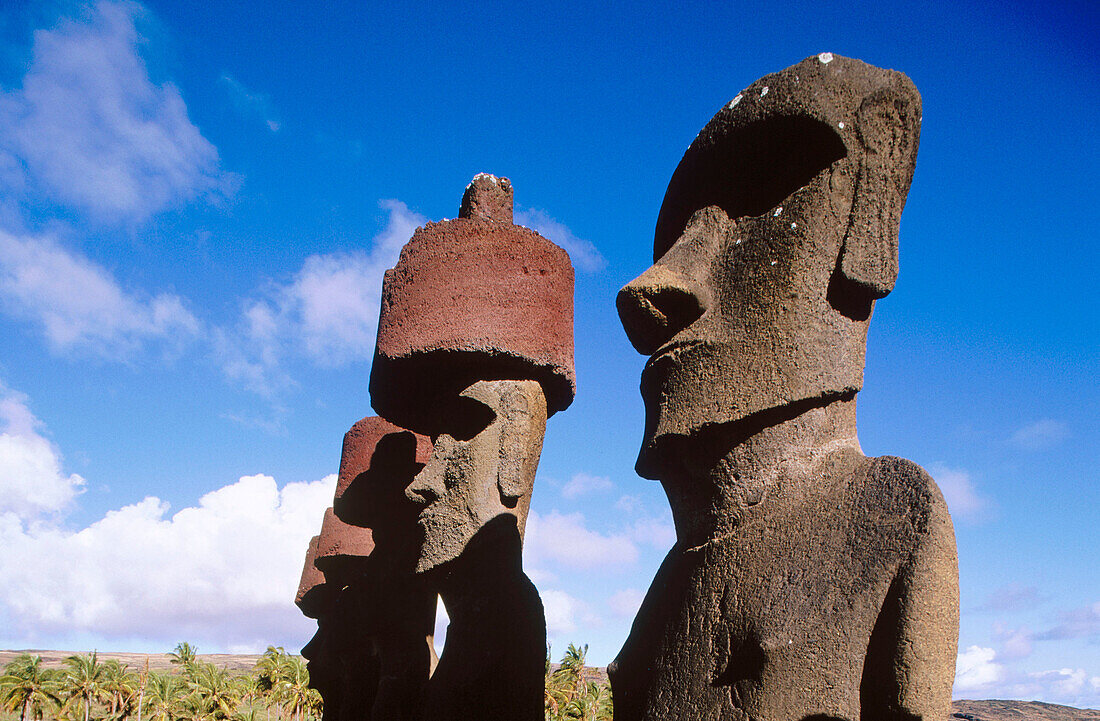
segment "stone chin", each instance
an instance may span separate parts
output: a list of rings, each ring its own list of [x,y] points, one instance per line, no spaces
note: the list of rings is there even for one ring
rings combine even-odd
[[[667,481],[683,474],[686,461],[698,460],[708,455],[720,457],[739,439],[811,407],[855,394],[862,388],[866,325],[861,333],[836,334],[825,343],[788,342],[772,337],[766,357],[746,343],[697,341],[679,344],[672,343],[650,357],[641,375],[641,393],[646,411],[645,430],[635,470],[644,478]],[[758,335],[751,345],[762,346]]]

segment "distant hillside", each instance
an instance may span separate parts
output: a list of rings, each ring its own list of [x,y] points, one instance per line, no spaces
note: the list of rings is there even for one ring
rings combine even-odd
[[[948,721],[1100,721],[1100,710],[1080,709],[1047,703],[1010,700],[963,700],[954,702],[952,717]],[[98,652],[99,660],[115,659],[135,670],[143,667],[147,659],[151,670],[173,670],[178,668],[169,662],[171,657],[167,654],[154,654]],[[198,658],[235,672],[242,672],[251,670],[260,656],[237,654],[199,654]],[[74,652],[45,650],[7,651],[0,650],[0,668],[21,653],[29,653],[42,657],[45,666],[53,668],[61,667],[65,658]],[[599,682],[606,680],[606,669],[592,667],[585,677]]]
[[[171,663],[169,654],[153,654],[110,652],[97,652],[100,662],[113,659],[128,665],[133,670],[141,670],[147,659],[151,670],[172,670],[179,668]],[[219,668],[223,667],[236,672],[251,670],[260,656],[256,655],[216,654],[198,654],[197,659],[215,664]],[[0,650],[0,668],[20,654],[27,653],[41,657],[46,668],[58,668],[63,666],[64,659],[75,654],[69,651],[31,650]]]

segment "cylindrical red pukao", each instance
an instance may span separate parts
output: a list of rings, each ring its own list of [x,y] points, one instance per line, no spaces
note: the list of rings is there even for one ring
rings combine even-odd
[[[477,380],[532,379],[542,384],[550,414],[568,407],[575,394],[573,323],[574,273],[567,252],[534,231],[512,224],[510,181],[481,174],[468,187],[462,203],[462,217],[420,227],[402,250],[397,265],[385,273],[376,352],[369,385],[373,407],[384,417],[403,426],[431,433],[439,400],[458,393]]]

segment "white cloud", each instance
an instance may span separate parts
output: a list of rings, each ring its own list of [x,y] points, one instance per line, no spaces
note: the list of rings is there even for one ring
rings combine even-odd
[[[278,132],[281,128],[281,123],[277,118],[268,95],[252,91],[227,73],[223,73],[220,79],[221,84],[226,88],[230,98],[237,110],[244,115],[254,116],[262,120],[271,132]]]
[[[985,603],[980,606],[978,610],[989,611],[1019,611],[1032,609],[1039,605],[1043,600],[1036,587],[1013,583],[998,588],[989,595]]]
[[[395,265],[401,248],[426,218],[410,210],[398,200],[384,200],[379,204],[388,214],[387,226],[373,240],[370,250],[311,256],[289,282],[273,285],[264,296],[246,301],[237,333],[218,333],[215,342],[226,374],[258,392],[267,394],[291,381],[281,364],[290,355],[304,356],[320,367],[338,367],[357,360],[369,360],[372,356],[376,339],[382,279],[386,270]]]
[[[568,227],[548,215],[545,211],[531,208],[519,208],[514,213],[514,223],[534,230],[566,250],[575,266],[584,272],[596,272],[606,267],[606,261],[594,244],[587,240],[577,238]]]
[[[1048,449],[1057,445],[1069,436],[1068,428],[1065,423],[1051,419],[1042,419],[1017,430],[1010,438],[1010,443],[1019,448],[1032,451]]]
[[[54,513],[65,510],[83,489],[84,479],[76,474],[64,474],[60,454],[50,441],[38,432],[42,424],[29,410],[25,395],[8,391],[0,384],[0,514],[11,513],[17,518],[28,520],[44,513]]]
[[[937,464],[932,467],[932,475],[943,494],[951,514],[957,518],[977,519],[988,506],[988,501],[978,493],[967,471],[960,469],[953,469],[941,464]]]
[[[0,96],[0,147],[9,155],[3,163],[9,169],[21,164],[29,176],[28,186],[39,188],[58,202],[109,222],[139,222],[178,202],[203,194],[225,192],[236,180],[220,171],[217,150],[188,118],[187,109],[178,89],[170,83],[153,84],[137,48],[144,42],[134,23],[145,11],[139,3],[99,1],[79,19],[62,19],[54,29],[35,32],[31,63],[20,88]]]
[[[1001,650],[999,657],[1009,660],[1025,658],[1031,655],[1033,648],[1033,643],[1034,634],[1025,626],[1017,628],[1011,628],[999,623],[994,625],[994,634],[1001,644]]]
[[[564,514],[554,511],[544,517],[533,511],[529,514],[524,543],[525,565],[538,567],[544,562],[551,562],[574,568],[614,567],[635,563],[639,553],[634,543],[628,535],[614,534],[606,535],[587,529],[582,513]]]
[[[169,293],[161,293],[151,297],[125,292],[109,272],[82,255],[66,250],[50,237],[19,236],[0,230],[0,303],[12,314],[39,324],[54,350],[66,351],[79,348],[112,358],[123,358],[139,348],[144,342],[155,339],[176,345],[200,333],[200,323],[185,307],[180,297]]]
[[[644,592],[634,588],[627,588],[619,591],[612,595],[608,600],[608,605],[616,616],[626,618],[633,618],[637,613],[645,596]]]
[[[583,625],[584,629],[602,625],[602,619],[593,613],[585,602],[561,590],[547,590],[540,592],[546,618],[548,641],[555,645],[564,640],[564,637],[574,633]]]
[[[609,477],[603,476],[594,476],[584,473],[576,473],[563,487],[561,493],[564,498],[572,499],[595,492],[610,490],[613,486]]]
[[[637,543],[649,546],[663,552],[669,550],[674,544],[676,540],[675,528],[670,521],[657,518],[640,518],[635,521],[631,530],[631,536]]]
[[[1038,681],[1052,693],[1064,697],[1071,697],[1076,696],[1084,690],[1089,676],[1084,669],[1061,668],[1056,670],[1048,670],[1030,674],[1030,676]]]
[[[208,647],[248,647],[261,650],[268,642],[303,641],[311,634],[311,625],[292,604],[308,539],[317,532],[324,509],[331,501],[336,475],[312,482],[288,483],[281,490],[272,477],[255,474],[203,496],[197,505],[168,516],[169,505],[153,496],[106,514],[103,518],[76,532],[52,524],[24,524],[13,514],[0,514],[0,578],[0,617],[7,617],[8,629],[0,635],[0,643],[10,647],[32,647],[43,641],[57,643],[76,634],[90,634],[103,639],[139,637],[169,646],[183,637]]]
[[[1080,607],[1061,614],[1061,619],[1058,625],[1038,635],[1039,640],[1060,640],[1078,638],[1085,638],[1100,639],[1100,601],[1088,606]]]
[[[955,691],[967,691],[983,688],[1000,680],[1003,674],[1003,666],[995,662],[996,653],[993,649],[976,646],[970,646],[965,651],[958,653],[957,660],[955,682]]]
[[[623,495],[615,502],[615,508],[625,514],[632,515],[639,513],[644,510],[644,505],[640,497],[633,495]]]

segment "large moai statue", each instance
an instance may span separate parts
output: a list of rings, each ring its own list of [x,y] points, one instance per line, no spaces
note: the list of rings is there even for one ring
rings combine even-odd
[[[508,180],[481,174],[467,187],[458,219],[429,224],[417,230],[384,280],[377,348],[370,381],[372,405],[384,418],[433,438],[432,455],[406,492],[421,507],[417,519],[420,538],[417,571],[440,593],[450,618],[445,646],[427,688],[424,718],[430,721],[476,718],[488,721],[536,721],[542,718],[546,632],[543,608],[537,592],[521,568],[522,539],[548,415],[569,406],[574,394],[572,315],[573,272],[567,253],[535,232],[512,224],[512,188]]]
[[[866,336],[874,301],[891,291],[897,274],[898,224],[915,165],[921,116],[920,96],[906,75],[826,53],[754,82],[717,113],[689,147],[671,180],[658,218],[652,267],[620,291],[619,313],[634,347],[650,356],[641,378],[647,420],[637,472],[662,483],[672,509],[678,538],[653,581],[624,647],[610,669],[618,721],[686,719],[826,720],[941,719],[948,715],[959,627],[957,562],[952,524],[940,490],[921,467],[896,457],[865,458],[856,437],[856,395],[862,386]]]

